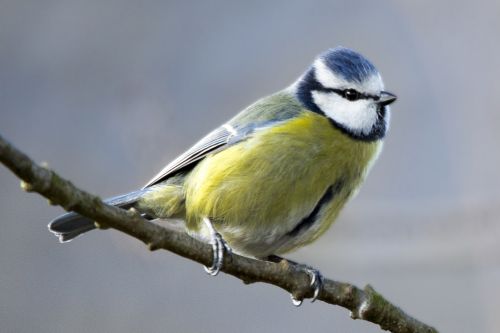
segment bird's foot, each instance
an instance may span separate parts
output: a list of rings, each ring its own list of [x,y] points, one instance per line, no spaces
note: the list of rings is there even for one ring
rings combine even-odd
[[[319,271],[315,269],[308,266],[303,266],[303,270],[310,276],[310,285],[314,290],[313,296],[311,299],[311,303],[315,302],[317,299],[321,290],[323,287],[323,277]],[[301,305],[303,301],[302,299],[296,299],[293,295],[293,294],[289,296],[291,296],[292,304],[297,307]]]
[[[323,277],[320,272],[320,271],[308,266],[296,263],[296,262],[286,259],[280,257],[275,255],[273,255],[266,258],[268,261],[277,262],[284,260],[288,262],[297,266],[307,273],[310,277],[310,286],[314,289],[313,296],[311,299],[311,303],[316,301],[323,286]],[[301,305],[303,301],[302,299],[296,299],[291,293],[292,304],[297,307]]]
[[[203,220],[207,227],[210,233],[210,243],[212,246],[213,254],[213,258],[212,265],[209,267],[204,266],[205,271],[209,274],[213,276],[217,275],[222,267],[224,258],[224,251],[230,256],[232,255],[232,250],[227,243],[217,231],[216,231],[211,222],[208,218],[204,218]]]

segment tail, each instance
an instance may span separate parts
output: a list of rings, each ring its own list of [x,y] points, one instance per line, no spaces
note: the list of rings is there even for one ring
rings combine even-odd
[[[73,212],[71,212],[60,216],[50,222],[48,226],[49,230],[56,235],[61,243],[70,241],[80,235],[96,228],[93,220]],[[107,204],[125,209],[132,207],[149,189],[143,189],[132,192],[105,200]]]

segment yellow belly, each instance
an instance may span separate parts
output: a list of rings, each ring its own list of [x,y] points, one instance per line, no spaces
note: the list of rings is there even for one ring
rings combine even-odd
[[[186,178],[184,185],[186,221],[187,227],[194,232],[202,232],[202,217],[210,218],[215,227],[234,250],[241,253],[258,257],[287,252],[311,242],[321,235],[332,223],[345,203],[361,183],[381,147],[382,142],[364,142],[354,140],[333,127],[325,117],[311,112],[304,112],[303,116],[285,122],[273,127],[257,131],[248,139],[217,153],[208,156],[195,167]],[[297,231],[297,225],[313,215],[315,221]],[[332,192],[330,197],[326,196],[327,191]]]

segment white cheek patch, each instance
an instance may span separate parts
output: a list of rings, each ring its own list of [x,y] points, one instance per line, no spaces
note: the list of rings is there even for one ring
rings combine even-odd
[[[378,118],[375,105],[368,100],[362,99],[355,101],[349,101],[334,93],[328,93],[316,91],[312,91],[312,95],[314,103],[330,118],[339,124],[343,126],[356,134],[360,134],[369,135]]]

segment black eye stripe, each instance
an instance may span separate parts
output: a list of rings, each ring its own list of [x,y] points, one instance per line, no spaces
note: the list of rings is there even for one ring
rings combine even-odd
[[[332,88],[320,87],[316,87],[315,91],[316,90],[324,92],[333,92],[343,97],[352,101],[358,100],[361,99],[371,99],[377,101],[381,98],[377,95],[373,95],[359,92],[357,90],[353,89],[340,89]],[[352,93],[356,94],[356,98],[352,99],[350,99],[346,97],[348,93]]]

